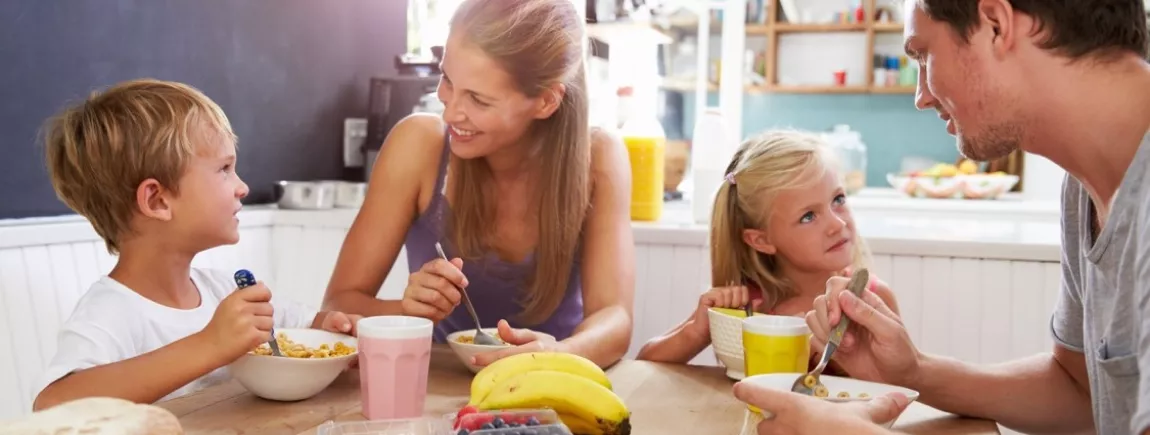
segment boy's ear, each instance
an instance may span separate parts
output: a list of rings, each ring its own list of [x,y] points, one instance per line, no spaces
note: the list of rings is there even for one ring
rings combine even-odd
[[[171,206],[168,200],[170,193],[163,185],[153,178],[149,178],[140,183],[137,189],[136,194],[137,205],[139,212],[146,217],[163,221],[168,221],[172,219]]]
[[[769,242],[765,232],[757,229],[745,229],[743,232],[743,241],[757,251],[769,255],[774,255],[777,251],[776,247]]]

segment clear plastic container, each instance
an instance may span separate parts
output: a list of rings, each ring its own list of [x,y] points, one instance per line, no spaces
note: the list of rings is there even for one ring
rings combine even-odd
[[[316,435],[444,435],[452,433],[450,424],[438,419],[423,418],[423,419],[389,420],[339,422],[329,421],[319,426]]]
[[[562,422],[555,411],[548,409],[514,409],[510,410],[493,410],[479,411],[467,414],[460,418],[457,426],[455,422],[456,414],[445,415],[445,420],[451,422],[446,425],[451,435],[510,435],[514,434],[533,435],[572,435],[571,431]]]

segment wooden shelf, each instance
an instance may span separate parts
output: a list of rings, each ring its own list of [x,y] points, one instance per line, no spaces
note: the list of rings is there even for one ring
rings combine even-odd
[[[781,93],[806,94],[842,94],[867,93],[867,87],[862,85],[848,85],[844,86],[826,85],[773,85],[765,87],[766,92]]]
[[[885,33],[901,33],[904,31],[904,27],[903,23],[893,22],[884,22],[880,23],[874,23],[873,27],[876,32]]]
[[[866,23],[852,23],[840,24],[836,23],[826,24],[806,24],[778,23],[773,26],[774,31],[778,33],[820,33],[843,32],[861,32],[867,30]]]
[[[872,86],[869,91],[874,94],[916,94],[916,86]]]

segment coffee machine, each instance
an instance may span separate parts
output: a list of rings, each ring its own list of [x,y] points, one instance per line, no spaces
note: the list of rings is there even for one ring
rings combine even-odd
[[[373,167],[384,141],[391,130],[400,120],[413,113],[422,112],[442,114],[443,106],[436,94],[441,73],[438,67],[442,54],[442,47],[433,47],[433,58],[421,58],[407,54],[398,56],[395,61],[397,74],[386,77],[374,77],[370,78],[367,134],[362,148],[365,156],[364,180],[368,182]]]

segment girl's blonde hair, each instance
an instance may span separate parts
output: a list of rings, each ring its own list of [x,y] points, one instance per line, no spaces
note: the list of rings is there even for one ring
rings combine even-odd
[[[797,294],[792,284],[781,274],[780,265],[775,256],[761,253],[743,242],[744,229],[766,229],[775,198],[781,191],[798,187],[813,180],[808,174],[820,176],[837,167],[837,160],[823,139],[816,134],[789,130],[776,130],[760,134],[743,142],[726,169],[726,180],[717,192],[712,215],[711,242],[712,287],[754,284],[763,291],[765,309]],[[869,265],[869,252],[856,231],[852,235],[852,270]]]
[[[565,91],[559,108],[549,118],[535,122],[528,134],[536,142],[541,174],[533,199],[538,211],[539,240],[536,251],[534,271],[522,294],[523,311],[518,319],[528,325],[535,325],[549,318],[563,300],[570,277],[577,262],[575,256],[590,202],[590,148],[589,105],[583,51],[584,24],[571,0],[467,0],[460,5],[451,21],[451,33],[462,32],[468,40],[494,59],[510,74],[519,90],[529,97],[536,97],[556,83],[564,85]],[[489,248],[495,212],[489,191],[490,170],[485,161],[452,159],[452,176],[457,178],[451,184],[452,211],[449,235],[463,258],[479,258]]]

